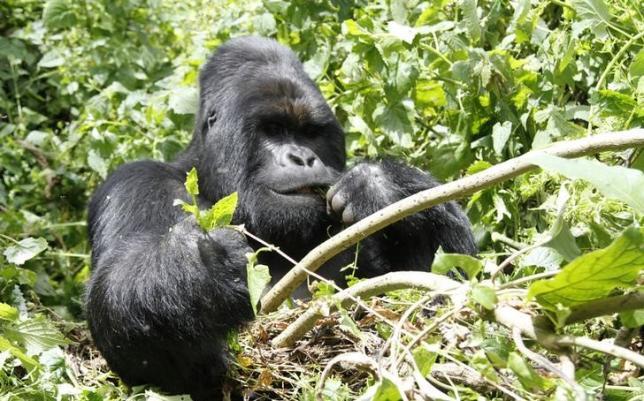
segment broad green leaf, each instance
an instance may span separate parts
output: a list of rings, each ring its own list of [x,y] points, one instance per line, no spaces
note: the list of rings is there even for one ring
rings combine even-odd
[[[431,271],[438,274],[447,274],[452,268],[457,267],[461,268],[467,275],[469,279],[474,278],[482,270],[483,266],[481,261],[469,255],[444,253],[441,247],[436,253],[434,260],[431,267]]]
[[[198,195],[199,193],[198,179],[197,172],[195,167],[194,167],[187,173],[187,177],[184,185],[189,195],[194,196]]]
[[[45,5],[43,11],[42,19],[46,26],[50,28],[62,28],[70,26],[74,24],[77,19],[71,9],[73,4],[68,0],[48,0]]]
[[[542,390],[545,384],[544,381],[538,373],[516,352],[511,352],[508,357],[508,366],[517,376],[523,387],[529,390]]]
[[[19,241],[17,244],[7,247],[3,253],[9,263],[12,263],[17,265],[21,265],[28,261],[48,248],[48,242],[43,238],[34,238],[30,237]]]
[[[425,377],[430,373],[433,365],[436,360],[438,354],[433,350],[429,349],[429,348],[424,341],[421,345],[414,349],[412,353],[415,361],[417,365],[422,376]]]
[[[5,303],[0,303],[0,320],[13,321],[17,319],[18,319],[19,315],[18,310],[12,306]]]
[[[551,238],[544,246],[554,249],[559,254],[567,261],[571,261],[582,254],[577,245],[576,241],[564,219],[564,214],[566,209],[566,205],[570,197],[570,195],[565,186],[561,186],[557,199],[557,218],[550,230],[548,234]]]
[[[580,256],[567,265],[553,278],[534,282],[528,289],[528,298],[535,298],[542,306],[555,311],[557,304],[569,307],[604,297],[617,288],[627,288],[633,286],[637,277],[644,268],[644,228],[629,228],[608,247]]]
[[[636,309],[638,310],[626,311],[620,313],[620,318],[623,325],[629,328],[636,328],[644,326],[644,309]]]
[[[100,154],[100,153],[93,149],[91,149],[88,153],[87,161],[90,168],[98,173],[101,178],[105,179],[107,175],[107,164]]]
[[[404,25],[398,23],[394,21],[390,21],[388,25],[388,29],[389,33],[404,42],[411,44],[416,36],[417,32],[414,28]]]
[[[378,385],[377,389],[374,395],[371,399],[373,401],[398,401],[402,399],[398,388],[395,383],[390,380],[384,377]]]
[[[505,147],[507,142],[510,137],[512,130],[512,122],[507,121],[502,124],[497,123],[493,126],[492,135],[493,143],[493,147],[495,152],[498,156],[502,156]]]
[[[200,224],[205,230],[209,231],[213,229],[230,225],[237,205],[238,199],[237,191],[216,202],[207,212],[203,213],[199,220]]]
[[[61,53],[58,49],[54,49],[46,53],[45,53],[38,63],[38,67],[48,68],[52,68],[60,66],[64,64],[65,60]]]
[[[477,13],[477,0],[461,0],[461,6],[463,14],[464,21],[466,25],[467,30],[473,42],[474,43],[478,42],[481,36],[481,23]]]
[[[260,264],[251,264],[250,261],[247,265],[247,279],[250,301],[256,315],[258,311],[258,304],[264,291],[272,279],[270,273],[268,266]]]
[[[196,88],[181,87],[174,90],[168,99],[168,106],[175,114],[195,114],[198,107],[198,93]]]
[[[603,0],[571,0],[571,5],[576,12],[578,18],[589,24],[589,26],[594,33],[602,38],[605,33],[606,29],[612,20],[612,16],[609,9]]]
[[[25,354],[22,350],[15,346],[6,338],[0,336],[0,352],[7,351],[13,356],[19,360],[21,364],[28,372],[37,371],[41,368],[39,362]]]
[[[630,75],[634,78],[644,76],[644,49],[641,49],[634,58],[630,65],[629,70]]]
[[[22,321],[6,329],[6,336],[24,345],[29,355],[34,355],[53,347],[66,344],[66,340],[62,334],[52,324],[49,320],[42,316],[37,317]]]
[[[579,159],[570,160],[538,152],[529,156],[529,161],[541,168],[557,172],[571,179],[582,179],[588,181],[600,191],[603,195],[620,200],[628,204],[640,213],[644,213],[644,172],[619,166],[609,166],[595,160]]]
[[[494,309],[497,303],[497,298],[495,290],[493,288],[483,285],[478,284],[473,286],[470,295],[472,299],[477,303],[483,306],[485,309],[492,310]]]

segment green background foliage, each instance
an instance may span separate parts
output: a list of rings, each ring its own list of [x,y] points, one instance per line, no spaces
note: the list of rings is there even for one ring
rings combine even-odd
[[[170,160],[189,141],[197,103],[198,68],[213,49],[229,38],[247,34],[270,36],[293,48],[333,108],[347,134],[347,153],[353,158],[393,155],[447,180],[480,171],[489,166],[556,141],[644,125],[644,4],[639,0],[435,0],[431,1],[377,0],[264,1],[152,0],[5,0],[0,3],[0,238],[5,258],[0,261],[0,400],[113,400],[126,398],[124,386],[97,371],[80,372],[92,380],[77,381],[79,373],[69,369],[69,357],[91,359],[82,312],[83,284],[89,276],[89,250],[85,224],[87,199],[98,183],[120,163],[144,158]],[[530,245],[546,237],[552,224],[564,225],[566,248],[583,253],[607,246],[627,227],[643,218],[619,199],[607,198],[583,181],[569,181],[551,172],[537,172],[477,193],[466,203],[484,258],[495,263],[509,253],[506,244]],[[511,278],[560,267],[568,255],[553,244],[536,248],[521,259]],[[644,155],[627,151],[600,155],[601,161],[644,170]],[[562,190],[567,194],[567,208],[557,204]],[[589,374],[601,382],[600,370]]]

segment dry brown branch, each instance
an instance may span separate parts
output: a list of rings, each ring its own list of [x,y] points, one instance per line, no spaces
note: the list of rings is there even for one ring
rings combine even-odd
[[[334,256],[366,237],[383,228],[412,214],[450,200],[458,199],[512,178],[536,168],[529,160],[532,152],[493,166],[484,171],[418,193],[384,208],[351,226],[313,249],[261,299],[261,312],[265,313],[275,310],[291,293],[297,287],[306,280],[307,274],[305,269],[315,271]],[[559,142],[538,151],[562,157],[577,157],[602,151],[615,150],[644,145],[644,129],[639,128],[626,131],[606,133],[575,140]]]

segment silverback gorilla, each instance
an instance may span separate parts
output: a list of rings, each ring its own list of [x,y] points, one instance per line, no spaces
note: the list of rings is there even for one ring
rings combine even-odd
[[[200,100],[193,140],[174,162],[138,161],[121,166],[97,189],[88,207],[93,273],[87,288],[86,312],[93,339],[110,366],[128,385],[151,384],[171,393],[190,393],[195,400],[221,400],[221,384],[226,372],[226,334],[254,318],[246,286],[246,253],[260,246],[230,229],[217,229],[206,234],[181,208],[173,205],[176,198],[190,201],[183,184],[187,173],[194,165],[199,174],[201,208],[207,208],[223,196],[238,191],[239,201],[233,224],[245,224],[248,230],[298,259],[339,229],[405,197],[438,184],[430,175],[393,160],[362,162],[345,171],[345,145],[343,131],[323,97],[292,51],[271,40],[255,37],[234,38],[220,47],[202,68],[200,75]],[[450,202],[411,216],[360,243],[357,275],[367,277],[403,269],[428,269],[439,245],[447,252],[470,253],[476,252],[469,222],[457,204]],[[339,268],[355,258],[351,251],[337,257],[320,270],[333,278],[340,277]],[[262,254],[275,280],[284,275],[290,264],[276,256]],[[328,190],[324,199],[319,190]]]

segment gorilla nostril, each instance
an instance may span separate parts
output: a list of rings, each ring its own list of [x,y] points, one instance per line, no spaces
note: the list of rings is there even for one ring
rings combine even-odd
[[[308,167],[313,167],[317,159],[316,157],[312,156],[307,159],[307,163],[306,163]]]
[[[291,153],[289,153],[288,156],[287,156],[290,161],[299,166],[305,166],[305,164],[302,158],[298,156]]]

